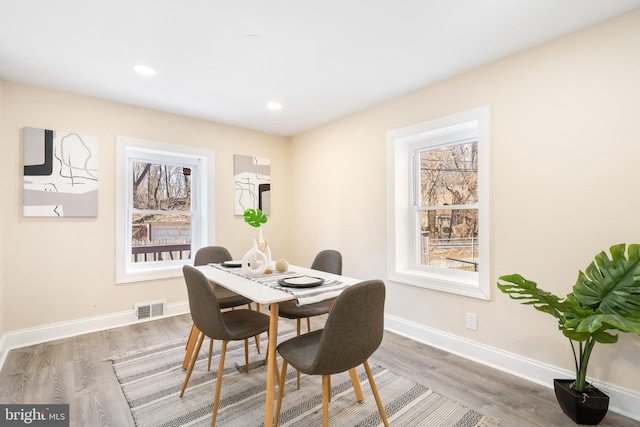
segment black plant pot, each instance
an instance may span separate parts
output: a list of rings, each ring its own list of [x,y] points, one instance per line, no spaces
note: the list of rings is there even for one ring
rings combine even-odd
[[[589,387],[585,393],[576,393],[570,386],[576,381],[563,379],[554,379],[554,388],[557,400],[563,412],[577,424],[590,425],[597,425],[604,417],[608,411],[609,397],[598,389],[594,387]]]

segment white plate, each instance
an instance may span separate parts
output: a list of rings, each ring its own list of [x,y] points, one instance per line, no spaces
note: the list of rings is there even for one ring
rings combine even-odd
[[[293,287],[302,288],[318,286],[324,284],[324,279],[319,278],[315,277],[305,276],[295,277],[282,279],[277,282],[282,286],[287,287]]]

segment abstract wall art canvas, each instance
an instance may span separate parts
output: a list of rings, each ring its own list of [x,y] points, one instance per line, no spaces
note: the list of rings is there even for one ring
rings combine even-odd
[[[234,172],[235,200],[234,215],[243,215],[246,208],[261,209],[266,215],[270,214],[270,159],[264,158],[241,155],[234,155]]]
[[[96,217],[98,213],[98,143],[96,137],[74,133],[25,127],[23,131],[24,159],[24,193],[23,216],[52,217]]]

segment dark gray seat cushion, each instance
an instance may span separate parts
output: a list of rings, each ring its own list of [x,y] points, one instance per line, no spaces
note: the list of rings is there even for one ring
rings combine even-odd
[[[279,315],[284,318],[293,319],[312,317],[328,313],[329,311],[329,306],[328,302],[322,302],[298,307],[295,301],[281,303],[279,307]]]

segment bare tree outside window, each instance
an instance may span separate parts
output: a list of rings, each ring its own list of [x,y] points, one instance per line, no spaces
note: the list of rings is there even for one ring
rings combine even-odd
[[[420,181],[419,192],[422,257],[421,262],[425,265],[478,272],[478,146],[477,141],[468,142],[422,150],[419,153]]]
[[[176,259],[189,259],[191,242],[191,212],[192,208],[191,195],[191,169],[185,166],[143,162],[133,162],[132,187],[132,204],[133,208],[131,220],[132,228],[132,262],[166,261]]]

